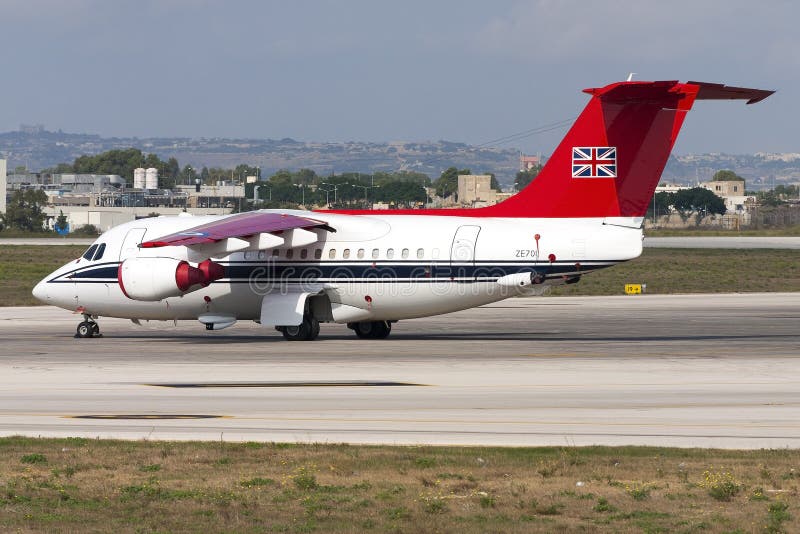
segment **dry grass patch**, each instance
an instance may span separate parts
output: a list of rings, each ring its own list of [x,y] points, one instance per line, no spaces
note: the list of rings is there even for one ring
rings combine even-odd
[[[797,451],[727,451],[629,447],[545,448],[375,447],[321,445],[131,442],[72,439],[51,440],[0,438],[0,531],[65,532],[81,531],[330,532],[573,532],[719,532],[788,531],[798,518],[798,467],[800,455]],[[720,500],[708,489],[709,473],[720,473],[718,483],[724,486],[729,472],[739,489]],[[46,461],[24,462],[23,458],[42,456]]]
[[[32,296],[31,292],[36,283],[59,267],[79,257],[87,247],[68,245],[36,246],[10,245],[0,247],[0,306],[26,306],[43,304]]]
[[[785,292],[800,291],[800,253],[796,250],[768,249],[676,249],[646,248],[638,259],[588,274],[577,284],[555,288],[551,294],[560,296],[579,295],[623,295],[626,283],[645,283],[647,294],[745,292]]]

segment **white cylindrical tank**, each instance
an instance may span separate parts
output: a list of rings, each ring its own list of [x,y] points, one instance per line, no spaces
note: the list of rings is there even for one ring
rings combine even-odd
[[[149,190],[152,189],[158,189],[158,170],[155,168],[148,168],[146,171],[146,183],[145,188]]]
[[[144,189],[146,184],[146,172],[144,168],[134,168],[134,174],[133,187],[137,189]]]

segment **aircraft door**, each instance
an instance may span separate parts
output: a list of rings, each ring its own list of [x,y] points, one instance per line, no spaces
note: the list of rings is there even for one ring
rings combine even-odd
[[[475,257],[475,248],[478,236],[481,226],[465,225],[459,227],[455,234],[451,248],[451,276],[462,278],[473,276]]]
[[[127,258],[137,256],[139,251],[139,245],[143,241],[146,230],[145,228],[135,228],[128,231],[123,242],[120,252],[119,260],[122,261]]]

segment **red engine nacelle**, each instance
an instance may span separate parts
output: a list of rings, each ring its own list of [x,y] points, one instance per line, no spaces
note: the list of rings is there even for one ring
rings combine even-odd
[[[195,267],[184,261],[171,258],[156,257],[154,258],[130,258],[123,261],[118,268],[118,282],[123,293],[130,299],[144,301],[157,301],[170,297],[179,296],[206,286],[213,281],[224,277],[224,267],[207,259]]]

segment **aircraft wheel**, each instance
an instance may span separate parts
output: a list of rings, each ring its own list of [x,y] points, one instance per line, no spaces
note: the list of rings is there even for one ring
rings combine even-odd
[[[91,338],[94,334],[97,327],[96,323],[88,321],[84,321],[78,324],[76,333],[76,337],[81,338]],[[99,332],[99,327],[97,331]]]
[[[316,339],[319,333],[319,323],[314,317],[305,316],[302,323],[296,326],[285,326],[281,327],[282,334],[286,340],[293,341],[308,341]]]
[[[92,322],[92,336],[96,336],[94,337],[100,336],[100,329],[98,323],[94,322]]]
[[[390,335],[391,331],[391,323],[387,321],[377,321],[373,323],[372,336],[370,336],[374,339],[385,339]]]
[[[391,331],[391,324],[387,321],[370,321],[368,322],[364,322],[352,323],[351,327],[355,332],[358,338],[363,339],[385,339]]]

